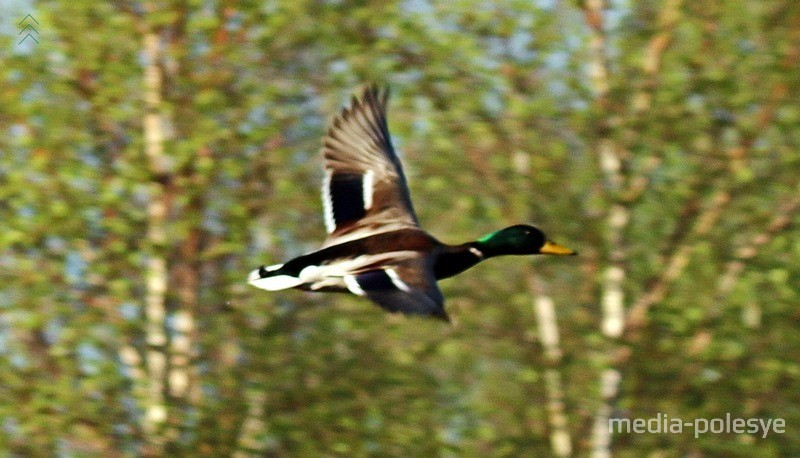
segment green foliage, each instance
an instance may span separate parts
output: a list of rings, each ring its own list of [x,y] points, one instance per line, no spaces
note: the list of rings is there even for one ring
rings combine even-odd
[[[598,379],[613,345],[600,332],[603,267],[612,259],[605,241],[609,202],[623,202],[631,215],[623,233],[628,307],[664,277],[667,261],[682,247],[689,247],[686,265],[652,307],[638,339],[621,342],[630,353],[616,407],[634,419],[664,414],[687,420],[725,416],[786,419],[786,434],[753,435],[634,434],[615,436],[612,450],[620,456],[785,456],[798,454],[800,367],[797,206],[800,147],[798,8],[790,1],[683,2],[673,26],[661,21],[662,2],[611,2],[607,14],[610,100],[601,107],[589,80],[589,32],[580,2],[472,1],[71,2],[34,1],[32,14],[42,23],[40,45],[18,48],[14,31],[0,36],[0,284],[0,454],[12,456],[132,456],[156,454],[144,423],[147,394],[146,273],[152,256],[164,256],[168,269],[166,332],[169,346],[179,337],[178,312],[191,315],[188,394],[171,396],[168,379],[165,455],[225,456],[237,451],[278,456],[547,456],[551,451],[544,369],[555,366],[562,375],[569,434],[576,454],[586,454],[599,396]],[[423,227],[447,243],[471,240],[511,223],[533,223],[583,256],[566,259],[518,258],[490,261],[441,284],[454,325],[390,316],[359,298],[288,291],[271,294],[244,285],[248,270],[315,249],[324,236],[318,193],[321,176],[318,152],[325,124],[359,86],[372,81],[392,85],[389,120]],[[145,156],[143,32],[148,29],[158,34],[162,51],[162,102],[168,177],[155,177]],[[544,359],[534,311],[533,269],[556,305],[563,358],[556,362]],[[606,135],[626,162],[623,173],[647,182],[639,195],[611,196],[598,163],[596,141]],[[148,202],[168,195],[165,243],[149,239]],[[713,225],[701,232],[695,225],[720,192],[730,197]],[[672,33],[655,73],[642,70],[659,33]],[[734,261],[744,263],[729,292],[720,290],[721,276]],[[753,255],[741,254],[755,240],[760,240]],[[770,229],[783,213],[789,222]]]

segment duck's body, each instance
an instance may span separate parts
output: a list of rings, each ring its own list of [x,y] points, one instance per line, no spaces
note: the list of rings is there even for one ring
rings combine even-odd
[[[436,280],[451,277],[490,257],[514,254],[575,254],[571,250],[547,241],[543,233],[533,226],[516,225],[491,234],[476,241],[458,245],[443,244],[420,228],[413,209],[401,165],[392,147],[386,123],[385,111],[387,92],[371,86],[333,121],[324,142],[325,178],[322,191],[325,222],[329,236],[321,249],[281,264],[261,267],[250,273],[248,281],[255,286],[267,290],[278,290],[291,288],[323,292],[347,292],[367,297],[389,311],[426,315],[447,319]]]

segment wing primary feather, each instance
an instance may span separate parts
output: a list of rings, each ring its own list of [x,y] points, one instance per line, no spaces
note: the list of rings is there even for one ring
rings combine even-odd
[[[327,191],[323,190],[323,199],[331,206],[324,208],[326,215],[326,228],[330,234],[324,245],[329,246],[380,231],[418,226],[401,163],[392,145],[386,117],[386,106],[389,94],[389,89],[374,84],[365,87],[358,96],[351,97],[349,106],[345,107],[332,120],[323,144],[322,153],[326,170],[331,170],[333,175],[326,184]],[[357,183],[349,181],[348,176],[359,178]]]

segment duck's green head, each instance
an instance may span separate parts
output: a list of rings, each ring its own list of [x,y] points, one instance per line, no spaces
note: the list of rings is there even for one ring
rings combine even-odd
[[[565,247],[548,240],[544,233],[536,227],[528,225],[514,225],[487,235],[477,241],[478,249],[487,257],[502,255],[550,254],[555,255],[576,255],[576,252]]]

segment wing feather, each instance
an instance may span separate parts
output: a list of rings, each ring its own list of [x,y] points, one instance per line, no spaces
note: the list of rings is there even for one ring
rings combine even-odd
[[[329,235],[325,247],[372,234],[418,226],[401,163],[392,145],[385,114],[389,90],[370,85],[358,98],[354,97],[350,106],[345,108],[332,122],[323,143],[322,153],[325,165],[326,178],[322,193]]]
[[[384,309],[394,313],[398,312],[406,314],[428,315],[450,321],[443,307],[443,297],[437,285],[428,257],[421,253],[390,266],[361,273],[345,279],[351,292],[367,297]]]

